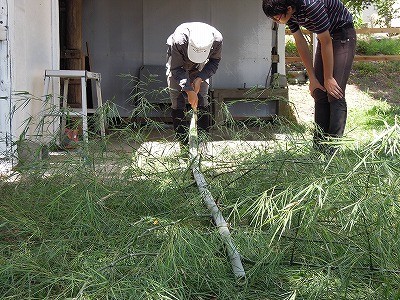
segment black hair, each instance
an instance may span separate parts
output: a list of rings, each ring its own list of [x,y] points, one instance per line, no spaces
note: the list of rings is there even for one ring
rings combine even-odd
[[[282,14],[286,14],[289,6],[291,6],[297,10],[297,9],[299,5],[299,0],[263,0],[263,2],[262,7],[264,12],[267,17],[271,18],[274,16]]]

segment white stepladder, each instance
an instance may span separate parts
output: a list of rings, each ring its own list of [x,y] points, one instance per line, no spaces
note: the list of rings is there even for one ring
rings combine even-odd
[[[86,144],[88,141],[88,123],[87,119],[88,113],[95,113],[96,109],[88,109],[87,104],[87,97],[86,92],[87,80],[95,80],[97,96],[97,109],[101,109],[103,104],[102,101],[101,86],[100,82],[102,77],[100,73],[91,72],[83,70],[45,70],[43,102],[42,109],[42,121],[45,116],[61,116],[61,134],[64,134],[66,125],[66,119],[67,115],[72,116],[77,116],[82,118],[82,123],[83,139]],[[64,87],[62,101],[62,108],[60,108],[60,101],[56,97],[52,96],[52,104],[55,110],[50,113],[46,113],[47,97],[49,97],[49,87],[51,78],[64,78]],[[79,78],[81,82],[81,94],[82,104],[81,108],[68,108],[67,102],[68,96],[68,87],[70,79],[77,79]],[[100,128],[101,136],[105,137],[105,119],[102,112],[100,112]]]

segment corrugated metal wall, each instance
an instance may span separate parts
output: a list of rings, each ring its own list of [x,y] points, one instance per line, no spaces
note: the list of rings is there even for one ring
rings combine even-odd
[[[257,0],[204,0],[200,1],[186,0],[136,0],[84,0],[83,32],[83,43],[88,42],[90,50],[92,70],[102,74],[102,88],[105,99],[111,99],[120,106],[120,112],[122,116],[128,116],[133,105],[126,102],[129,96],[130,88],[126,81],[118,75],[125,74],[130,74],[138,76],[139,68],[143,65],[165,65],[166,39],[180,23],[191,21],[201,21],[211,24],[220,30],[224,36],[223,57],[217,74],[213,77],[212,84],[213,88],[236,88],[258,86],[265,86],[271,63],[272,23],[263,14],[261,8],[261,1]]]

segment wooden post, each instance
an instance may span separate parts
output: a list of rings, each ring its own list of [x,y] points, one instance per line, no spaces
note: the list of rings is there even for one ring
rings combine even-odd
[[[65,54],[66,62],[66,69],[73,70],[84,70],[84,64],[82,52],[82,18],[83,0],[69,0],[65,2],[66,6],[66,50]],[[70,85],[68,93],[68,104],[72,107],[81,107],[82,100],[81,97],[81,88],[79,79],[70,80]]]

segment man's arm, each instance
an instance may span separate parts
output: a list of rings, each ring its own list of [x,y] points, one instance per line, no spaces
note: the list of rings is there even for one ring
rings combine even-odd
[[[300,29],[293,33],[293,34],[298,52],[305,66],[310,82],[309,88],[311,95],[314,91],[314,90],[318,88],[324,91],[325,91],[325,89],[321,84],[316,77],[313,65],[312,57],[306,40],[305,39]]]
[[[182,89],[187,95],[188,101],[192,105],[193,110],[197,110],[198,102],[198,98],[197,94],[194,90],[193,86],[190,83],[189,72],[184,69],[183,51],[185,51],[185,45],[173,44],[171,47],[171,60],[170,65],[171,65],[170,69],[173,77],[178,82]]]
[[[192,85],[194,89],[195,93],[197,93],[200,91],[201,83],[206,80],[213,76],[216,72],[218,68],[221,59],[222,47],[222,41],[217,41],[219,42],[214,42],[212,51],[210,56],[207,62],[204,66],[202,70],[197,74],[197,78],[194,79]]]
[[[201,78],[204,81],[208,79],[214,75],[218,69],[221,58],[222,50],[222,41],[217,41],[219,42],[214,42],[212,51],[207,63],[204,65],[203,69],[199,72],[197,76]]]
[[[334,98],[339,99],[344,96],[342,90],[333,76],[334,60],[332,40],[329,32],[327,30],[317,35],[320,42],[321,48],[321,52],[323,64],[324,78],[324,86],[328,93],[332,95]]]
[[[185,45],[176,44],[176,43],[171,45],[171,55],[170,68],[172,75],[172,76],[178,83],[181,87],[183,91],[189,90],[193,90],[193,89],[190,84],[189,74],[187,70],[184,69],[184,62],[183,55],[184,57],[183,51],[185,51]]]

